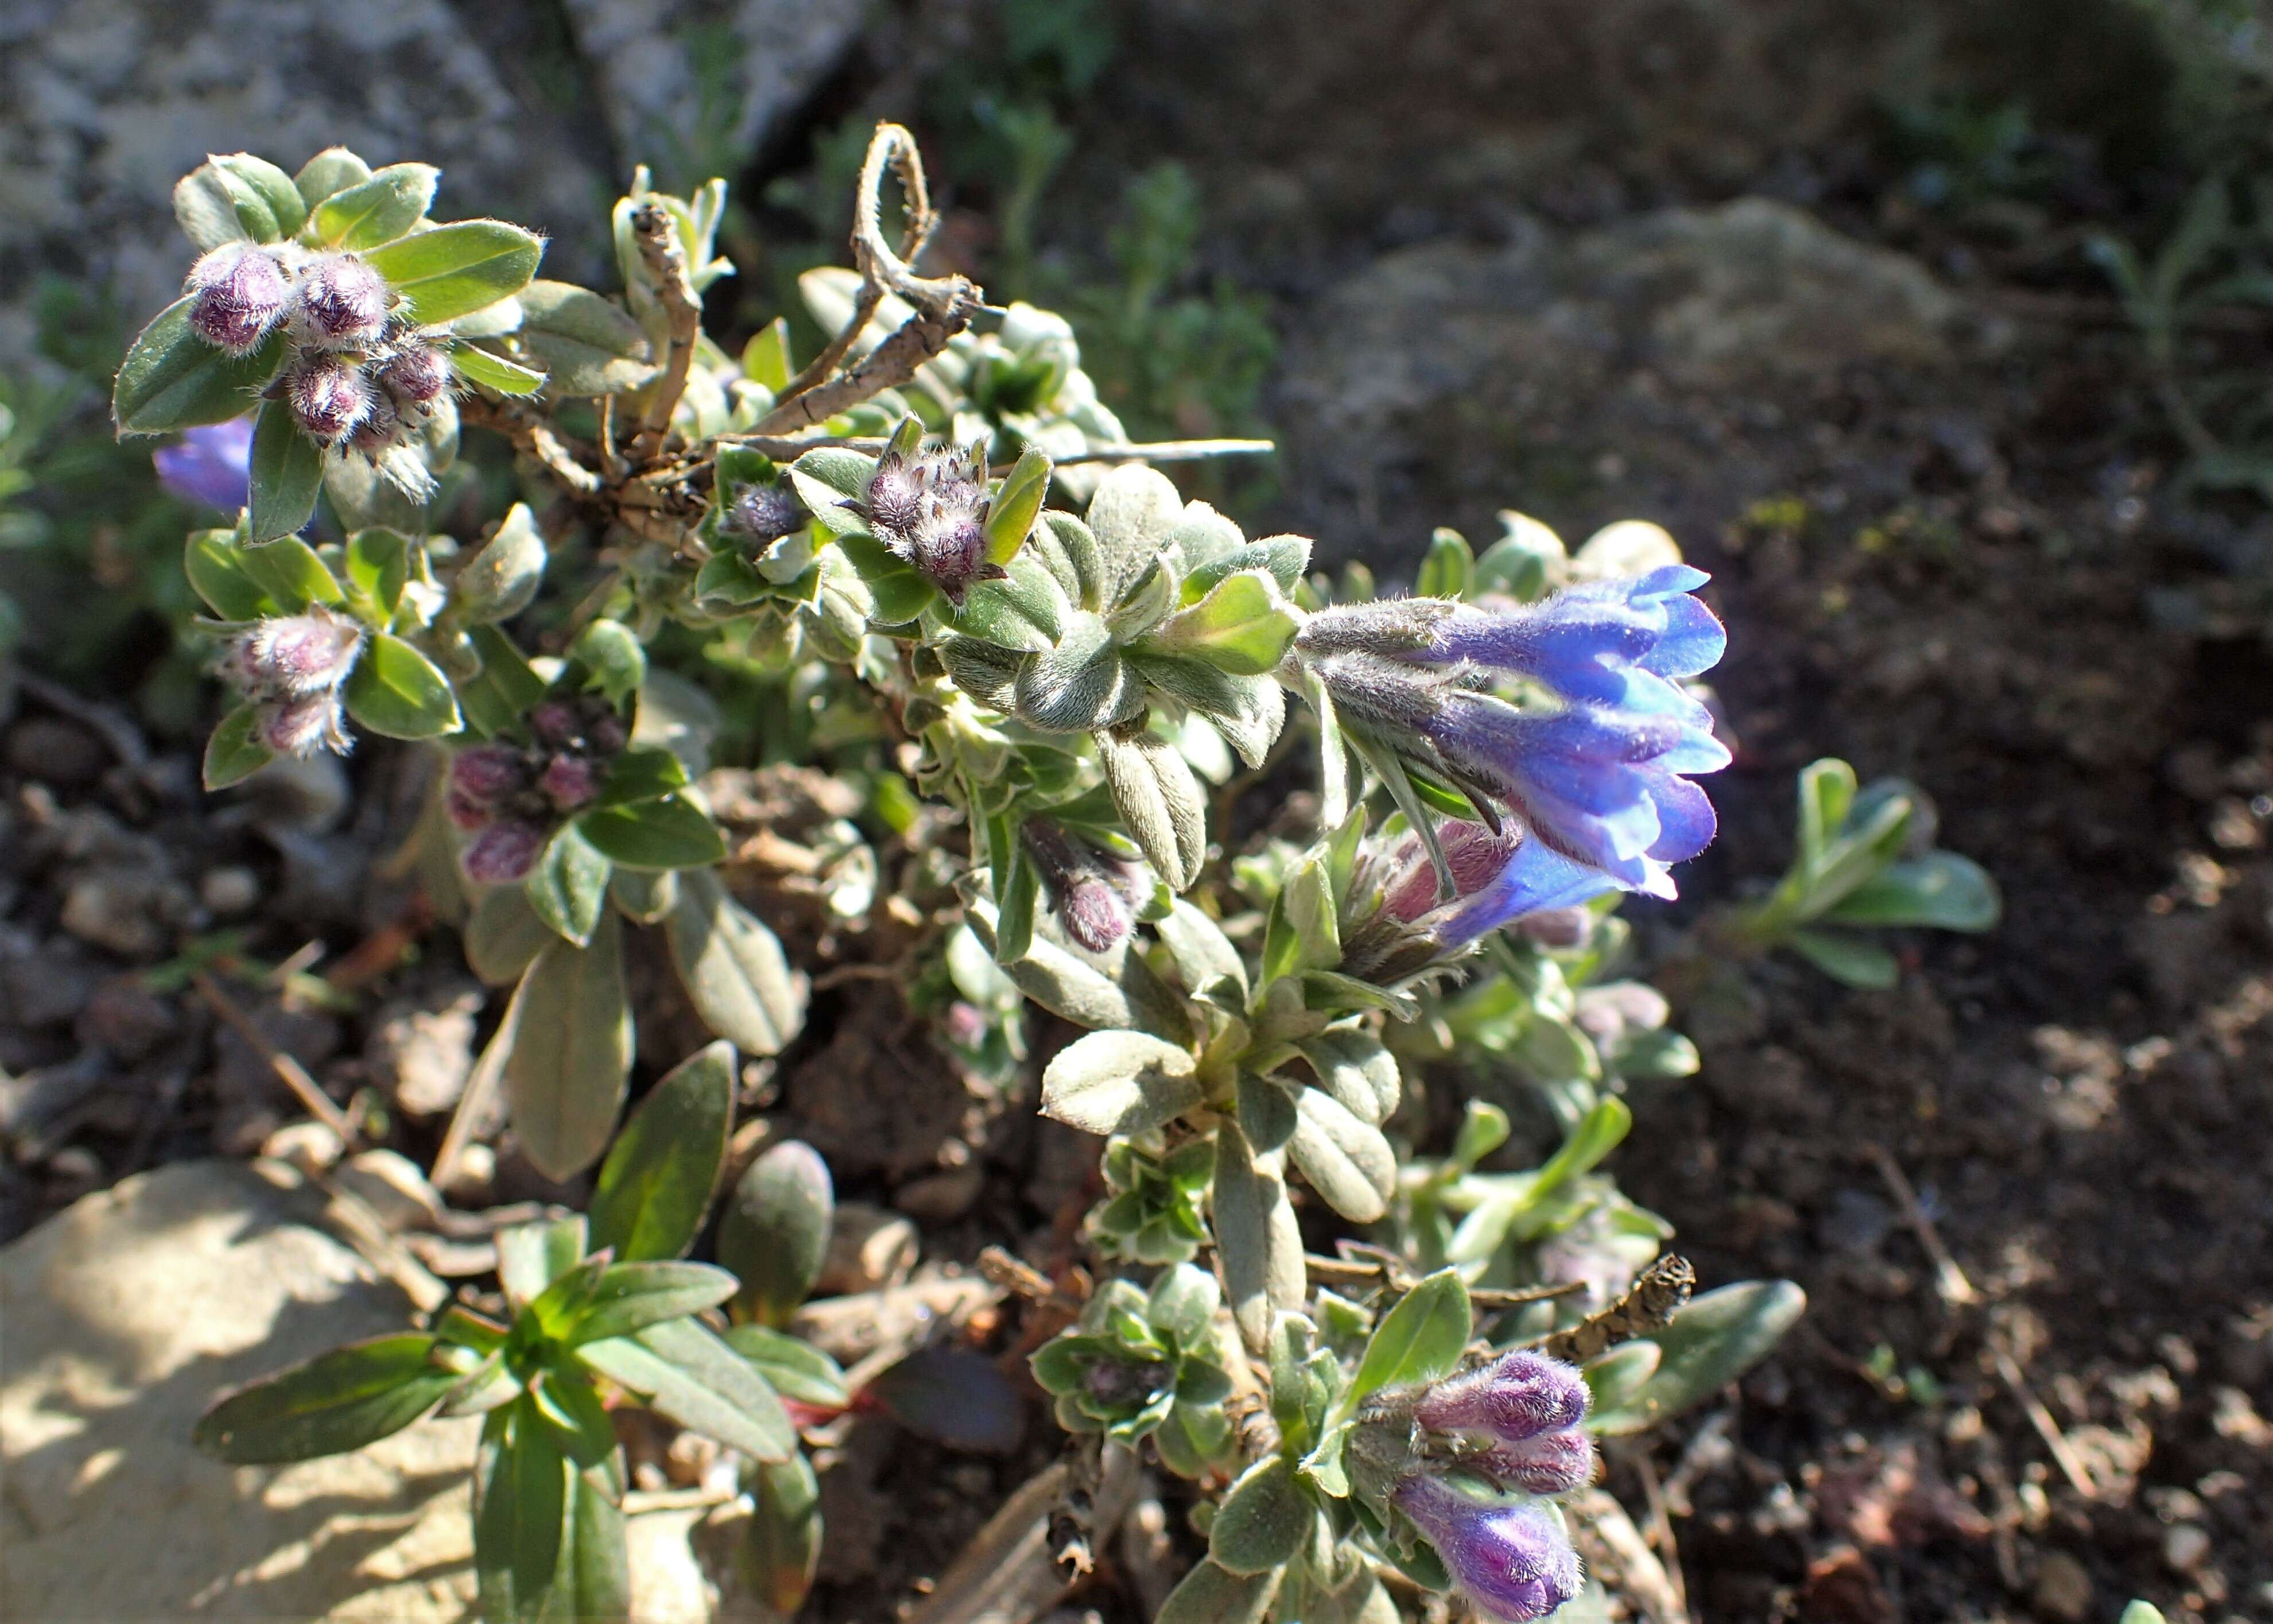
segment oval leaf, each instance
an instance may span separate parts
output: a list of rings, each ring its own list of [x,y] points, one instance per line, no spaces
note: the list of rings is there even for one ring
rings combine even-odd
[[[808,1145],[791,1139],[770,1148],[754,1161],[738,1183],[721,1221],[717,1245],[719,1260],[739,1278],[737,1309],[764,1325],[784,1326],[810,1292],[824,1264],[834,1217],[833,1183],[825,1160]]]
[[[507,1017],[514,1036],[505,1064],[505,1081],[515,1134],[531,1163],[548,1178],[565,1180],[591,1164],[605,1148],[622,1104],[633,1055],[633,1023],[622,974],[619,926],[612,915],[603,914],[586,949],[556,940],[540,953],[521,982]]]
[[[203,782],[207,790],[220,790],[242,781],[274,760],[274,752],[259,738],[261,720],[259,706],[245,703],[230,710],[214,728],[203,757]]]
[[[1723,1287],[1693,1298],[1667,1327],[1647,1338],[1661,1350],[1658,1366],[1639,1390],[1617,1409],[1596,1416],[1589,1425],[1607,1435],[1624,1435],[1645,1429],[1713,1395],[1766,1357],[1806,1309],[1805,1293],[1791,1282],[1749,1282]]]
[[[325,455],[323,447],[304,432],[290,412],[277,402],[264,403],[256,420],[249,462],[249,542],[255,545],[274,541],[299,530],[311,516],[323,483]]]
[[[601,1169],[588,1214],[593,1246],[611,1249],[621,1261],[674,1259],[686,1252],[699,1232],[724,1162],[732,1120],[736,1077],[732,1046],[722,1041],[706,1047],[660,1080],[634,1111]]]
[[[372,173],[367,180],[341,189],[314,207],[313,233],[319,245],[353,251],[376,248],[402,237],[424,215],[433,198],[440,172],[426,164],[408,162],[391,165]]]
[[[797,1432],[776,1394],[757,1370],[714,1334],[694,1321],[681,1319],[650,1327],[634,1336],[586,1342],[576,1349],[577,1358],[634,1394],[658,1414],[764,1462],[785,1462],[798,1448]]]
[[[697,868],[680,875],[678,902],[666,921],[665,934],[677,971],[692,1003],[710,1029],[750,1056],[775,1055],[802,1027],[806,992],[804,978],[791,974],[778,941],[770,929],[731,898],[716,873]]]
[[[1309,1534],[1318,1513],[1296,1481],[1291,1466],[1282,1455],[1272,1455],[1251,1466],[1232,1486],[1219,1507],[1210,1531],[1210,1555],[1214,1563],[1234,1575],[1254,1575],[1275,1569],[1292,1559]]]
[[[1384,1216],[1397,1180],[1396,1154],[1379,1129],[1365,1122],[1320,1089],[1303,1088],[1296,1100],[1297,1118],[1287,1153],[1312,1187],[1340,1214],[1358,1223],[1374,1222]]]
[[[709,816],[686,796],[675,793],[626,805],[604,807],[581,816],[576,825],[587,841],[612,861],[626,868],[647,870],[678,870],[705,867],[721,861],[726,855],[724,838]]]
[[[372,633],[343,688],[348,710],[356,722],[373,732],[398,739],[416,740],[438,737],[459,730],[462,722],[455,695],[447,679],[433,663],[408,642],[386,633]]]
[[[191,1439],[200,1450],[233,1463],[268,1464],[350,1452],[401,1430],[430,1411],[459,1380],[458,1373],[428,1360],[435,1339],[424,1334],[404,1333],[341,1347],[276,1375],[238,1387],[218,1400],[197,1422]]]
[[[448,322],[519,292],[532,278],[543,250],[543,241],[521,228],[491,219],[448,223],[372,250],[364,257],[402,298],[407,319],[420,326]]]
[[[244,357],[232,357],[199,337],[188,323],[191,299],[184,297],[161,312],[135,339],[121,365],[114,385],[113,413],[120,434],[149,434],[224,422],[246,414],[282,361],[286,341],[280,328]]]
[[[1196,881],[1205,859],[1207,843],[1204,800],[1189,765],[1174,746],[1145,733],[1129,740],[1107,731],[1093,735],[1111,793],[1127,830],[1159,876],[1179,893]]]
[[[1059,1052],[1045,1072],[1041,1109],[1045,1116],[1084,1131],[1099,1134],[1137,1133],[1162,1124],[1200,1103],[1203,1097],[1193,1056],[1184,1049],[1138,1031],[1093,1031]]]
[[[1362,1400],[1382,1387],[1435,1380],[1456,1369],[1471,1335],[1472,1313],[1467,1288],[1457,1271],[1447,1267],[1423,1279],[1384,1316],[1369,1341],[1357,1372],[1339,1404],[1343,1414],[1353,1413]]]

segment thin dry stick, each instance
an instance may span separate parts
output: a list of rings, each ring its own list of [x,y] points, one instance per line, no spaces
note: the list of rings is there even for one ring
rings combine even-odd
[[[1632,1288],[1617,1304],[1572,1327],[1532,1343],[1550,1357],[1581,1365],[1617,1344],[1665,1327],[1687,1302],[1694,1284],[1694,1269],[1684,1259],[1670,1254],[1660,1257],[1638,1275]]]
[[[206,1003],[249,1044],[315,1118],[335,1133],[349,1149],[359,1146],[359,1138],[347,1116],[324,1092],[314,1078],[293,1057],[276,1048],[237,1004],[224,992],[207,971],[193,971],[192,981]]]
[[[585,500],[598,499],[604,485],[600,475],[583,464],[550,426],[508,402],[493,401],[478,395],[468,395],[460,403],[461,423],[491,429],[542,464],[572,495]]]
[[[2086,1468],[2049,1411],[2034,1395],[2012,1355],[1992,1336],[1991,1351],[1997,1369],[2072,1487],[2085,1499],[2097,1499],[2097,1490]]]
[[[651,461],[659,453],[670,429],[671,417],[686,386],[700,326],[701,308],[688,278],[685,255],[671,215],[661,204],[650,201],[639,206],[632,214],[633,233],[643,264],[656,283],[669,321],[669,346],[663,377],[646,410],[642,432],[634,443],[631,459],[637,464]]]
[[[1683,1615],[1688,1613],[1685,1582],[1666,1499],[1646,1445],[1636,1444],[1627,1454],[1642,1484],[1649,1517],[1646,1537],[1659,1555],[1674,1605]]]
[[[1890,1153],[1878,1144],[1864,1147],[1915,1235],[1934,1267],[1938,1291],[1946,1302],[1955,1305],[1978,1301],[1978,1294],[1943,1242],[1913,1187]]]

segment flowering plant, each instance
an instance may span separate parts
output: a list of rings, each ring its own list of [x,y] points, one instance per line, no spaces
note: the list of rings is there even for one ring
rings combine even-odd
[[[670,649],[772,682],[806,756],[865,786],[909,894],[880,898],[872,835],[847,823],[827,891],[841,915],[899,906],[916,992],[944,1056],[1003,1076],[1026,1058],[1025,1004],[1087,1029],[1043,1068],[1041,1112],[1105,1140],[1094,1251],[1152,1276],[1108,1280],[1032,1360],[1074,1435],[1144,1447],[1199,1487],[1208,1548],[1163,1619],[1389,1617],[1384,1574],[1462,1592],[1494,1618],[1545,1617],[1581,1583],[1561,1505],[1589,1478],[1593,1433],[1641,1426],[1707,1395],[1762,1355],[1800,1309],[1796,1287],[1739,1284],[1688,1302],[1687,1266],[1657,1253],[1668,1230],[1595,1169],[1629,1126],[1626,1084],[1694,1068],[1660,994],[1611,975],[1629,954],[1619,897],[1663,897],[1715,831],[1704,779],[1731,761],[1700,688],[1727,640],[1669,538],[1651,525],[1615,526],[1574,555],[1528,519],[1482,553],[1440,531],[1407,598],[1315,575],[1305,538],[1253,538],[1156,466],[1266,448],[1247,441],[1131,444],[1091,386],[1062,320],[916,268],[935,223],[913,140],[881,125],[863,166],[850,269],[805,279],[829,342],[800,366],[778,321],[733,356],[701,330],[724,184],[680,199],[638,180],[613,212],[619,295],[536,278],[543,243],[502,222],[431,222],[434,170],[325,152],[293,175],[245,154],[210,161],[176,191],[197,258],[182,296],[133,342],[116,388],[121,432],[206,432],[251,413],[241,515],[191,538],[186,561],[236,695],[205,757],[210,787],[370,734],[423,742],[440,757],[411,854],[480,975],[514,990],[479,1075],[499,1081],[520,1147],[556,1179],[601,1166],[590,1222],[539,1226],[501,1251],[502,1320],[450,1307],[378,1354],[350,1350],[222,1401],[200,1436],[232,1460],[353,1447],[438,1408],[489,1413],[476,1516],[486,1604],[498,1618],[620,1612],[620,1473],[604,1407],[639,1401],[742,1452],[769,1594],[795,1605],[820,1528],[793,1423],[851,1402],[841,1373],[781,1333],[828,1182],[793,1155],[752,1170],[772,1227],[722,1229],[718,1269],[675,1261],[697,1238],[733,1112],[730,1051],[773,1056],[799,1038],[811,988],[742,897],[709,767],[717,711]],[[1804,830],[1798,876],[1714,939],[1720,954],[1810,942],[1797,922],[1985,924],[1984,909],[1917,906],[1921,885],[1994,898],[1962,859],[1912,854],[1850,795]],[[1480,1101],[1445,1162],[1414,1159],[1406,1084],[1429,1069],[1527,1081],[1568,1137],[1543,1166],[1487,1172],[1510,1121]],[[635,1054],[625,935],[656,929],[692,1007],[722,1041],[657,1085],[619,1133]],[[469,429],[507,442],[526,494],[476,537],[431,527]],[[1210,810],[1238,772],[1291,778],[1290,743],[1314,753],[1316,792],[1264,839]],[[1307,1252],[1298,1206],[1347,1226],[1340,1256]],[[488,1102],[470,1094],[440,1154],[454,1156]],[[906,206],[896,244],[881,223],[888,176]],[[176,457],[209,500],[234,494]]]

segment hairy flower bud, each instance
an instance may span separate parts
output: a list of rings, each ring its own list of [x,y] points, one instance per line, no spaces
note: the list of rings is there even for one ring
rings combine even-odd
[[[305,757],[326,747],[344,755],[351,746],[343,728],[336,695],[328,690],[316,694],[269,701],[259,710],[257,733],[261,742],[278,754]]]
[[[472,747],[457,753],[451,760],[450,789],[484,808],[492,808],[529,787],[529,770],[522,753],[508,745],[491,744]]]
[[[719,527],[723,533],[738,543],[759,545],[768,544],[801,530],[808,521],[807,510],[790,485],[785,481],[774,485],[753,485],[743,489],[724,512]]]
[[[461,862],[467,877],[478,883],[500,884],[519,881],[529,874],[549,838],[546,831],[532,823],[514,820],[496,822],[481,830],[465,847]]]
[[[296,419],[311,438],[326,446],[335,445],[354,431],[371,411],[373,396],[360,371],[329,355],[308,355],[285,374],[285,397]]]
[[[598,793],[602,774],[597,765],[589,757],[566,754],[551,760],[540,776],[539,786],[546,796],[562,811],[573,811],[589,804]]]
[[[416,342],[395,350],[378,369],[380,385],[404,408],[431,405],[449,389],[454,371],[447,357],[439,348]]]
[[[203,339],[232,355],[244,355],[259,344],[284,312],[289,293],[281,269],[274,257],[249,243],[230,243],[207,252],[192,267],[186,286],[193,297],[189,317],[190,325]]]
[[[1485,1477],[1503,1489],[1549,1497],[1571,1493],[1586,1485],[1593,1475],[1594,1448],[1591,1439],[1584,1431],[1572,1427],[1547,1432],[1519,1443],[1500,1443],[1482,1455],[1464,1457],[1461,1465]]]
[[[1490,1617],[1512,1624],[1543,1619],[1578,1595],[1582,1581],[1579,1561],[1564,1531],[1551,1513],[1539,1507],[1477,1495],[1445,1478],[1421,1473],[1400,1483],[1392,1495],[1392,1502],[1433,1545],[1459,1589]]]
[[[1520,843],[1520,836],[1511,829],[1496,833],[1479,823],[1454,819],[1437,825],[1438,839],[1455,883],[1455,898],[1471,896],[1480,891],[1506,866]],[[1384,896],[1383,910],[1402,923],[1413,923],[1438,905],[1438,876],[1419,838],[1408,836],[1396,853],[1402,874],[1391,883]]]
[[[947,505],[934,498],[926,500],[925,509],[907,539],[906,555],[910,563],[958,608],[970,587],[980,580],[1002,578],[1007,572],[986,559],[986,540],[979,511],[960,505]]]
[[[401,415],[393,398],[383,391],[371,391],[366,413],[347,438],[347,447],[376,462],[402,438]]]
[[[384,279],[363,259],[352,254],[341,254],[317,261],[302,273],[296,286],[292,317],[296,334],[306,343],[321,348],[354,348],[375,342],[385,328],[390,295]]]
[[[225,662],[225,670],[253,694],[298,696],[328,693],[344,680],[361,650],[364,633],[357,624],[318,605],[304,615],[264,619],[239,636]]]
[[[1032,817],[1021,825],[1022,838],[1067,936],[1090,952],[1105,953],[1128,936],[1134,923],[1129,902],[1116,881],[1126,881],[1120,864],[1071,839],[1059,824],[1047,818]]]
[[[1515,1350],[1487,1365],[1448,1379],[1433,1386],[1414,1407],[1414,1420],[1429,1431],[1444,1433],[1479,1433],[1508,1443],[1520,1443],[1552,1431],[1575,1426],[1585,1417],[1589,1391],[1576,1367],[1531,1350]]]

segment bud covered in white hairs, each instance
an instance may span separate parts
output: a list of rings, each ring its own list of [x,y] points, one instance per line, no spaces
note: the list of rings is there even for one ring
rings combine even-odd
[[[251,244],[231,242],[200,257],[190,273],[185,289],[193,296],[189,318],[191,327],[207,342],[232,355],[244,355],[257,346],[284,313],[289,289],[276,259]]]

